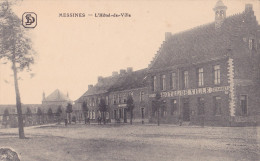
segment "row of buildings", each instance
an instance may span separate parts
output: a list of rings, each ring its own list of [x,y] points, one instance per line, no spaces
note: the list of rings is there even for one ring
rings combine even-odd
[[[160,108],[160,121],[164,123],[169,123],[178,124],[180,120],[195,125],[201,124],[223,126],[255,125],[260,122],[260,27],[257,21],[251,4],[245,4],[245,10],[240,13],[230,16],[226,16],[227,7],[219,0],[213,9],[215,15],[215,19],[212,23],[206,24],[177,34],[165,33],[165,39],[157,53],[147,68],[133,72],[133,68],[121,69],[120,72],[112,72],[112,75],[108,77],[99,76],[96,85],[88,85],[88,90],[79,98],[73,103],[73,115],[79,120],[84,120],[82,108],[83,102],[87,103],[88,109],[88,118],[94,122],[100,116],[99,105],[101,99],[105,100],[108,110],[105,115],[107,120],[111,122],[118,121],[127,121],[130,117],[126,109],[127,107],[126,101],[128,94],[132,96],[135,104],[134,113],[134,122],[156,122],[157,118],[157,111],[154,102],[156,93],[159,93],[164,104],[163,108]],[[52,106],[54,109],[60,106],[65,108],[67,104],[72,101],[57,89],[54,93],[47,97],[43,95],[42,108]]]
[[[146,69],[134,71],[130,67],[125,70],[120,70],[121,73],[113,72],[111,77],[98,77],[98,83],[94,86],[89,84],[88,89],[79,99],[75,101],[75,107],[80,111],[82,103],[86,101],[90,110],[88,115],[90,119],[95,120],[98,112],[98,103],[101,98],[105,99],[109,109],[107,113],[107,118],[111,120],[128,118],[126,111],[126,101],[127,95],[133,95],[135,105],[134,114],[134,120],[138,121],[142,120],[152,122],[156,121],[157,115],[157,110],[153,106],[155,95],[159,92],[162,98],[165,103],[165,107],[160,110],[161,122],[170,123],[177,123],[181,120],[194,124],[200,124],[202,120],[208,125],[218,125],[222,126],[237,125],[254,125],[259,122],[260,106],[260,27],[257,21],[251,4],[245,4],[245,10],[240,13],[230,16],[226,16],[226,12],[227,8],[221,0],[219,0],[213,9],[215,15],[215,19],[212,23],[206,24],[177,34],[165,33],[165,39],[153,60]]]

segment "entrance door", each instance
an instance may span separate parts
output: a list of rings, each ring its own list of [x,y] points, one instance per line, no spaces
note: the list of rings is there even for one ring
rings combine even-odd
[[[183,102],[183,121],[190,121],[190,115],[189,100],[188,99],[184,99]]]

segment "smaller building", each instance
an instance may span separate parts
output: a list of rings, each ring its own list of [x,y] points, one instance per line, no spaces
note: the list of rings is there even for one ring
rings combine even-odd
[[[66,105],[67,107],[68,103],[73,104],[73,101],[69,98],[69,94],[66,95],[63,93],[58,89],[57,89],[54,91],[46,97],[45,98],[45,94],[43,91],[43,95],[41,109],[43,113],[47,113],[49,109],[52,109],[52,112],[55,113],[57,112],[58,108],[61,108],[62,110],[62,116],[65,117],[66,111]]]
[[[130,114],[126,111],[127,106],[126,103],[128,95],[132,95],[135,106],[134,111],[133,117],[134,115],[133,121],[137,121],[140,122],[144,121],[148,121],[148,105],[147,107],[148,99],[148,92],[146,79],[146,75],[147,69],[140,70],[134,72],[132,68],[127,68],[127,70],[121,69],[119,75],[118,72],[113,72],[112,76],[106,77],[98,77],[98,81],[95,86],[91,85],[88,86],[88,91],[85,92],[80,98],[75,101],[75,106],[74,110],[78,120],[83,120],[84,116],[82,110],[83,101],[87,104],[88,108],[88,113],[87,117],[93,122],[96,122],[98,117],[101,117],[101,113],[99,109],[99,104],[101,99],[104,99],[107,107],[106,117],[107,121],[117,122],[127,122],[130,118]]]
[[[127,74],[121,76],[116,82],[110,89],[109,96],[110,110],[110,114],[112,121],[127,122],[129,122],[130,117],[130,113],[127,109],[127,98],[130,94],[132,96],[134,104],[133,117],[133,122],[148,122],[149,113],[148,102],[148,91],[146,75],[147,73],[147,69],[143,69],[141,70],[128,72]]]

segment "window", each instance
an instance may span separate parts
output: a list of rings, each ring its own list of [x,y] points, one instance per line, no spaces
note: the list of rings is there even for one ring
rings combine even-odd
[[[116,95],[113,95],[113,104],[116,104]]]
[[[214,68],[214,84],[216,85],[220,84],[220,65],[215,65]]]
[[[123,97],[124,104],[125,103],[127,102],[127,94],[124,94]]]
[[[197,73],[198,75],[198,85],[199,87],[204,86],[204,79],[203,72],[203,68],[199,68]]]
[[[117,110],[114,110],[114,119],[117,119]]]
[[[119,109],[119,118],[122,118],[122,109]]]
[[[156,76],[152,76],[152,91],[156,91]]]
[[[90,111],[89,115],[90,113],[90,119],[94,118],[92,116],[92,111]]]
[[[249,49],[251,50],[255,50],[256,49],[255,46],[255,40],[251,38],[249,40]]]
[[[109,112],[106,112],[106,119],[109,119]]]
[[[166,77],[167,76],[163,75],[162,74],[160,82],[161,86],[161,90],[166,90]]]
[[[144,92],[142,90],[140,93],[140,101],[143,101],[144,97]]]
[[[101,104],[100,103],[101,98],[97,98],[97,105]]]
[[[96,119],[95,112],[93,109],[92,114],[93,119]]]
[[[122,96],[120,95],[118,95],[118,102],[121,103],[122,103]]]
[[[247,115],[247,96],[245,95],[241,95],[240,98],[240,104],[242,112],[242,115]]]
[[[205,108],[205,103],[204,98],[199,97],[198,100],[198,115],[204,115],[204,114],[205,110],[204,112]]]
[[[188,75],[188,71],[184,71],[183,74],[183,86],[184,88],[188,88],[188,82],[189,76]]]
[[[171,110],[171,114],[172,116],[177,109],[177,103],[176,99],[174,99],[170,102],[172,102]]]
[[[108,105],[109,99],[107,95],[106,98],[106,105]]]
[[[170,88],[172,89],[176,89],[176,73],[171,73],[170,82]]]
[[[221,97],[217,96],[215,96],[213,102],[214,100],[214,115],[221,115]]]
[[[95,100],[96,99],[92,98],[92,106],[96,105],[95,104]]]

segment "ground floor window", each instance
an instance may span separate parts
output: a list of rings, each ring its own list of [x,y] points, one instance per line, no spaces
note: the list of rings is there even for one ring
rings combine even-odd
[[[123,118],[122,115],[122,109],[119,109],[119,118]]]
[[[221,97],[220,96],[216,96],[214,97],[213,98],[214,111],[214,115],[221,115]]]
[[[106,112],[106,119],[109,119],[109,112]]]
[[[92,114],[92,119],[95,119],[95,111],[93,109]]]
[[[204,115],[204,113],[205,111],[204,112],[205,108],[204,110],[205,106],[205,102],[204,98],[198,97],[198,115]]]
[[[92,119],[92,111],[89,111],[89,118]]]
[[[241,95],[240,98],[240,104],[242,112],[242,115],[247,115],[247,95]]]

